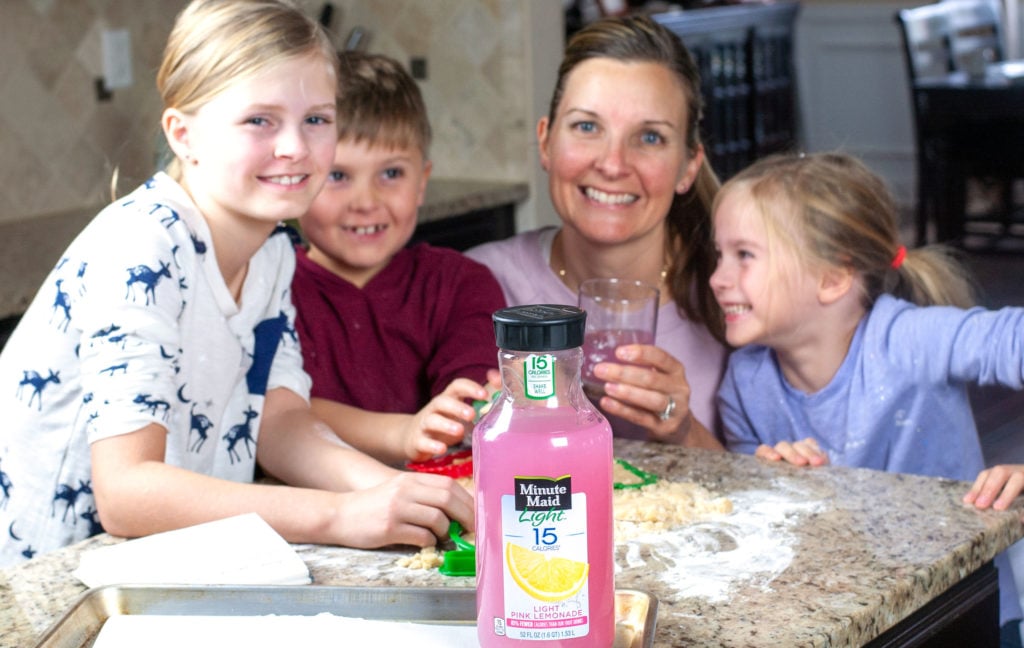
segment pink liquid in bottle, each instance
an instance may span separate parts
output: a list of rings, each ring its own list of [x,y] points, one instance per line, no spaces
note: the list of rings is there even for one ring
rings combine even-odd
[[[650,331],[635,329],[605,329],[592,331],[586,334],[583,346],[583,362],[582,377],[584,388],[591,397],[598,398],[604,393],[604,382],[596,378],[593,373],[594,366],[601,362],[611,362],[626,364],[616,358],[615,351],[617,347],[632,344],[654,344],[654,334]]]
[[[503,383],[502,395],[474,432],[473,448],[476,494],[477,618],[480,646],[611,647],[614,641],[614,605],[611,431],[609,425],[582,393],[580,374],[583,313],[576,308],[560,306],[529,306],[500,310],[495,316]],[[551,336],[528,332],[517,338],[520,327],[552,327]],[[519,323],[522,308],[532,315]],[[527,345],[536,351],[521,350]]]

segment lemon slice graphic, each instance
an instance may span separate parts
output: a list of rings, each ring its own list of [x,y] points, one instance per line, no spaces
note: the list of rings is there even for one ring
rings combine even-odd
[[[535,552],[511,543],[506,543],[506,561],[513,579],[527,594],[536,599],[548,602],[560,601],[575,595],[586,583],[590,564],[559,557],[549,557],[539,552]]]

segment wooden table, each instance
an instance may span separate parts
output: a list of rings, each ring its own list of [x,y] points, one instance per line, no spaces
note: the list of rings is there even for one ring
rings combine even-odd
[[[694,481],[733,500],[734,513],[671,533],[618,545],[616,553],[616,587],[646,590],[660,600],[655,646],[800,646],[925,645],[998,645],[997,588],[991,558],[1024,535],[1023,501],[1007,512],[977,511],[960,503],[967,483],[843,468],[801,469],[728,453],[694,450],[616,439],[616,455],[667,480]],[[0,645],[29,645],[86,590],[70,574],[83,550],[119,540],[103,535],[0,571]],[[434,570],[412,570],[397,565],[398,558],[414,553],[409,548],[369,551],[299,544],[297,548],[319,585],[473,588],[474,578],[446,578]]]
[[[962,71],[943,76],[921,77],[914,83],[913,94],[917,112],[919,183],[917,237],[919,242],[925,242],[928,221],[934,222],[938,241],[958,241],[963,237],[966,207],[965,178],[970,170],[964,160],[983,158],[1000,171],[1024,166],[1024,60],[990,65],[982,75],[971,75]]]

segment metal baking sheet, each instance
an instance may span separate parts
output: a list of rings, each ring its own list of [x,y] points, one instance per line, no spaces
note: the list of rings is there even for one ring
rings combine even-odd
[[[171,615],[186,616],[209,615],[233,616],[288,615],[309,616],[324,613],[369,619],[464,625],[476,624],[475,589],[456,588],[344,587],[322,586],[147,586],[107,586],[88,590],[72,606],[40,639],[37,648],[90,648],[106,619],[116,615]],[[646,592],[621,589],[616,591],[616,648],[650,648],[653,643],[658,601]]]

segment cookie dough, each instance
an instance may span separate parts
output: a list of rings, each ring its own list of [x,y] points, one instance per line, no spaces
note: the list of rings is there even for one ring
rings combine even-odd
[[[731,513],[733,509],[732,501],[725,497],[716,496],[699,484],[691,482],[670,482],[660,480],[652,484],[636,488],[616,489],[613,494],[614,533],[616,543],[623,543],[647,534],[661,532],[714,517]],[[399,558],[398,565],[412,569],[430,569],[442,565],[444,551],[434,547],[426,547],[414,555]],[[642,484],[642,478],[615,462],[613,472],[613,481],[622,484]],[[473,493],[472,478],[459,478],[459,482]]]

